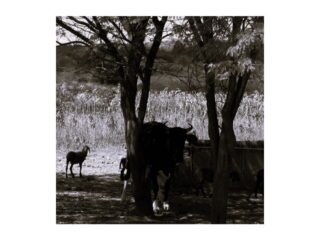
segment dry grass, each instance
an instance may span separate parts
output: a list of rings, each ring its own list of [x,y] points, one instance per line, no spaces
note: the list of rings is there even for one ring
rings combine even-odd
[[[89,83],[69,82],[62,82],[57,84],[57,114],[56,118],[57,122],[57,149],[63,149],[70,148],[79,149],[84,144],[97,148],[104,148],[110,145],[124,145],[124,126],[123,118],[120,106],[120,96],[118,87],[108,87]],[[204,93],[198,92],[193,93],[189,92],[164,90],[162,91],[151,91],[150,94],[147,113],[145,121],[168,121],[168,126],[175,126],[186,127],[187,123],[191,123],[194,127],[196,135],[201,139],[208,139],[207,127],[208,123],[206,108],[206,102]],[[238,140],[262,140],[264,137],[264,95],[255,92],[255,94],[245,95],[234,122],[235,133]],[[222,107],[223,101],[225,96],[217,93],[216,97],[218,104],[218,108]],[[139,99],[140,93],[136,98]]]

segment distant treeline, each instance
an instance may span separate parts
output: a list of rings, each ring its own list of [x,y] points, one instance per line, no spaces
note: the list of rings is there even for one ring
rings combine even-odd
[[[178,40],[171,49],[160,48],[157,57],[151,82],[151,87],[156,90],[161,90],[165,88],[172,89],[190,90],[203,91],[205,86],[203,68],[201,57],[194,46],[187,46]],[[80,82],[98,82],[102,84],[118,84],[120,79],[117,74],[117,65],[103,53],[102,46],[95,49],[90,49],[87,47],[66,45],[64,46],[57,46],[57,57],[56,61],[58,76],[58,81],[76,80]],[[256,60],[255,70],[252,74],[247,86],[247,92],[249,93],[256,90],[263,93],[264,80],[263,77],[263,49],[258,49],[254,57]],[[223,42],[216,42],[212,51],[208,50],[214,60],[225,58],[226,46]],[[65,76],[62,72],[73,72],[68,78],[59,76]],[[221,87],[221,91],[223,91],[223,81],[219,81],[217,88]]]

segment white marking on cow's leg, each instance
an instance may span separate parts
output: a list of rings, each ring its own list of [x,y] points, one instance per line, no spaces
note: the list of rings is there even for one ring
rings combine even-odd
[[[163,207],[164,211],[169,211],[170,207],[169,203],[165,201],[164,203],[163,201]]]
[[[121,196],[121,202],[125,201],[126,194],[127,180],[124,181],[123,190]]]
[[[157,200],[154,200],[152,205],[153,209],[153,212],[156,213],[160,211],[160,209],[159,204]]]

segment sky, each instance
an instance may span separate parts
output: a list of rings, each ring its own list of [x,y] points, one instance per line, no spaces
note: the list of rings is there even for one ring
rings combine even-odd
[[[61,43],[66,43],[72,41],[78,40],[78,38],[73,34],[67,31],[64,31],[64,34],[59,34],[62,32],[61,31],[57,29],[62,29],[59,27],[57,27],[56,36],[56,41],[60,42]],[[160,48],[164,48],[168,49],[172,48],[174,44],[179,38],[177,35],[169,35],[171,36],[166,36],[162,41],[160,47]],[[174,21],[177,23],[182,23],[182,16],[171,16],[166,23],[163,35],[164,37],[172,28],[172,21]],[[70,23],[72,23],[72,21],[63,17],[63,21]],[[146,38],[146,43],[148,46],[148,43],[153,36],[153,35],[148,38]],[[91,35],[82,31],[82,35],[83,33],[87,38]]]

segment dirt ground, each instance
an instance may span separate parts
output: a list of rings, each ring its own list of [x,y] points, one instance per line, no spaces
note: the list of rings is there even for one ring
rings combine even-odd
[[[73,171],[76,177],[74,178],[65,178],[65,151],[57,151],[56,198],[56,222],[59,224],[110,224],[145,223],[160,224],[209,223],[210,205],[210,199],[201,195],[187,194],[181,189],[172,189],[170,199],[170,211],[163,214],[152,219],[138,216],[134,209],[131,186],[129,183],[127,194],[127,200],[123,203],[120,202],[120,198],[122,189],[122,183],[119,177],[119,160],[124,154],[123,150],[108,149],[110,150],[94,152],[90,154],[84,163],[82,172],[83,177],[79,179],[79,168],[75,165]],[[229,194],[228,207],[228,218],[227,223],[244,224],[264,224],[264,201],[260,194],[256,200],[253,195],[248,199],[248,193],[239,190],[231,189]]]
[[[56,217],[56,222],[60,224],[98,224],[129,223],[177,223],[209,223],[210,203],[210,199],[202,196],[197,196],[194,194],[183,194],[176,191],[172,193],[171,200],[171,207],[170,211],[162,216],[159,216],[153,219],[143,218],[137,215],[134,210],[134,203],[131,197],[131,188],[129,184],[127,201],[124,203],[119,202],[122,188],[122,184],[119,179],[119,175],[115,174],[111,174],[100,176],[86,176],[66,179],[64,174],[57,174]],[[228,209],[228,223],[248,224],[253,223],[264,223],[263,216],[264,205],[261,195],[257,199],[251,198],[248,201],[246,192],[231,192],[229,196]]]

